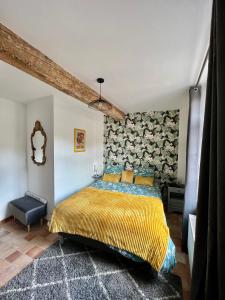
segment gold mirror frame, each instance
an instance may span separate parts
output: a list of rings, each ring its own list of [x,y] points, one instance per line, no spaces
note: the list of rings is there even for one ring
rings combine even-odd
[[[31,142],[32,154],[31,158],[34,163],[39,166],[42,165],[44,165],[46,161],[46,155],[45,155],[47,140],[47,136],[40,122],[41,121],[36,121],[34,126],[33,131],[31,135]],[[42,158],[42,162],[39,162],[35,160],[35,154],[36,148],[34,146],[33,140],[36,132],[39,131],[41,131],[40,132],[44,138],[44,142],[42,146],[41,147],[43,155]]]

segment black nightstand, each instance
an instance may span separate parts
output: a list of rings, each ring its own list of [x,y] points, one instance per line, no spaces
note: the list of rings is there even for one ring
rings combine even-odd
[[[168,209],[167,207],[168,212],[178,212],[183,213],[184,203],[184,193],[185,191],[184,186],[168,186]]]
[[[92,178],[96,181],[102,178],[102,175],[93,175]]]
[[[42,225],[43,219],[46,215],[47,211],[47,203],[43,203],[40,201],[30,196],[26,195],[25,196],[17,199],[10,202],[11,207],[13,216],[14,216],[14,219],[18,219],[21,223],[27,226],[28,233],[30,230],[30,225],[40,221]]]

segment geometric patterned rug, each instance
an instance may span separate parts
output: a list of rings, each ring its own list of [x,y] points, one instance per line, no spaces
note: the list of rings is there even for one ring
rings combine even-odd
[[[181,281],[179,277],[172,274],[160,273],[157,278],[153,276],[150,267],[146,264],[138,264],[121,256],[110,254],[106,252],[87,247],[69,240],[65,240],[64,244],[60,245],[58,241],[43,252],[41,256],[36,259],[3,287],[0,290],[0,300],[17,300],[70,300],[74,299],[90,300],[103,300],[132,299],[136,300],[143,299],[167,300],[172,299],[182,299],[182,294]]]

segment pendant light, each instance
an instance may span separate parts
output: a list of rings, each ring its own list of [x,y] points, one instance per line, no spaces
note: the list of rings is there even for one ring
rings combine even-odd
[[[106,100],[102,99],[101,94],[101,84],[104,83],[104,79],[102,78],[97,78],[97,80],[96,80],[100,85],[100,94],[99,99],[93,101],[88,104],[88,107],[96,110],[101,110],[103,113],[109,111],[111,108],[112,110],[112,105]]]

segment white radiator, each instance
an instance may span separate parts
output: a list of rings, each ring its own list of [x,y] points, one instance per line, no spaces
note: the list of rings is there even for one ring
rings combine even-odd
[[[190,268],[190,272],[192,275],[193,258],[194,253],[195,235],[196,220],[196,216],[194,215],[189,214],[189,218],[188,233],[188,250],[189,260]]]
[[[32,197],[36,199],[45,204],[47,203],[47,200],[32,192],[28,191],[27,190],[26,195],[27,195]]]

